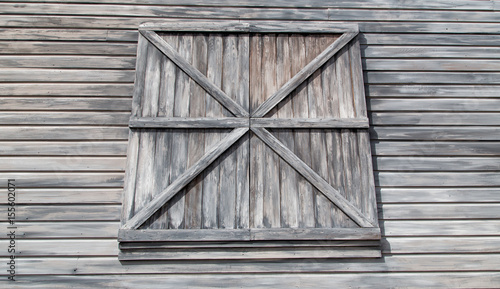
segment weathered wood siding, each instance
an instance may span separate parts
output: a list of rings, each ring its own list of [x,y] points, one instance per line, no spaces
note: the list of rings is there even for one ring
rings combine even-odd
[[[372,287],[500,287],[500,53],[499,2],[494,0],[474,1],[457,0],[411,1],[382,0],[320,1],[139,0],[81,0],[51,1],[34,0],[25,2],[0,1],[0,185],[5,193],[6,179],[15,177],[18,188],[18,286],[63,288],[72,286],[164,288],[166,280],[173,287],[227,286],[232,287]],[[369,115],[372,127],[371,137],[379,210],[379,221],[383,235],[383,259],[329,261],[321,260],[249,262],[206,262],[133,265],[119,262],[117,241],[128,136],[127,124],[131,108],[139,23],[165,18],[295,20],[345,22],[359,25]],[[0,257],[7,257],[6,216],[5,212],[1,217]],[[4,275],[0,281],[4,286],[8,278]],[[192,272],[206,272],[192,278]],[[178,114],[189,114],[179,107]]]

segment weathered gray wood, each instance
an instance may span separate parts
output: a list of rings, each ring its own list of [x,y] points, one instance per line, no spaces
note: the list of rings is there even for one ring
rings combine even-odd
[[[474,186],[478,187],[485,186],[496,186],[500,185],[500,173],[496,172],[441,172],[437,173],[419,172],[396,173],[394,172],[379,172],[376,180],[378,186],[399,187],[434,187],[457,186]]]
[[[6,188],[8,179],[23,179],[23,188],[55,188],[59,187],[64,188],[93,188],[91,187],[100,188],[121,188],[123,185],[123,173],[105,172],[94,173],[86,172],[75,172],[71,173],[65,172],[36,172],[32,173],[26,172],[18,172],[16,173],[6,172],[2,174],[2,180],[4,180],[4,184],[0,184],[0,187]]]
[[[205,242],[206,241],[247,241],[252,240],[256,241],[269,240],[291,240],[295,241],[304,240],[376,240],[380,238],[380,230],[377,228],[288,228],[252,228],[250,229],[226,229],[222,230],[212,229],[206,229],[198,230],[194,229],[172,230],[131,230],[123,229],[119,231],[118,241],[123,242],[142,242],[189,241]]]
[[[22,206],[20,205],[16,207],[18,214],[17,216],[24,221],[119,221],[120,211],[121,207],[118,205],[101,205],[97,206],[85,205],[64,205],[58,206],[38,205]],[[7,217],[2,217],[0,220],[3,222],[7,222]]]
[[[226,229],[222,230],[214,229],[203,229],[199,230],[195,229],[147,230],[137,230],[119,229],[118,241],[123,242],[133,242],[156,241],[241,241],[250,240],[250,236],[249,229]]]
[[[365,75],[365,83],[373,84],[400,83],[410,84],[421,83],[438,84],[442,83],[457,84],[465,83],[472,84],[500,84],[500,73],[478,73],[456,72],[410,72],[404,73],[396,72],[367,72]]]
[[[321,288],[330,286],[332,276],[328,274],[304,274],[294,273],[293,275],[285,274],[270,276],[266,274],[257,274],[249,276],[244,282],[239,278],[232,275],[216,274],[194,278],[180,275],[172,275],[160,276],[156,274],[146,275],[147,274],[125,276],[119,275],[80,276],[76,278],[72,276],[24,276],[16,283],[23,287],[15,285],[13,288],[36,288],[38,284],[49,284],[55,288],[71,287],[75,285],[101,287],[119,287],[123,288],[130,287],[147,286],[151,288],[163,288],[164,284],[169,284],[180,287],[185,286],[195,287],[218,286],[222,284],[230,284],[243,288],[258,288],[270,286],[274,288],[287,288],[304,286]],[[441,287],[472,288],[495,287],[498,282],[497,272],[487,272],[433,273],[428,272],[424,273],[363,273],[363,284],[368,288],[387,286],[407,287],[411,288],[432,287],[436,288]],[[336,284],[341,287],[348,287],[359,280],[359,273],[348,273],[335,274]],[[58,268],[78,264],[76,260],[69,259],[57,264]],[[54,263],[52,259],[44,259],[44,264],[50,265]],[[28,259],[29,266],[34,266],[35,261]]]
[[[451,22],[499,22],[498,16],[493,12],[478,11],[475,13],[471,13],[467,11],[436,11],[414,10],[397,10],[353,9],[336,9],[330,8],[328,10],[329,14],[328,19],[334,21],[351,21],[355,20],[372,21],[385,21],[398,22],[402,21],[423,22],[430,22],[438,20],[445,20]]]
[[[260,281],[271,273],[285,273],[276,287],[294,276],[300,276],[302,272],[309,272],[313,278],[311,286],[322,275],[325,279],[325,287],[331,286],[332,274],[325,274],[335,272],[335,276],[343,276],[348,272],[353,273],[350,279],[351,285],[354,280],[359,279],[360,273],[382,272],[383,279],[379,285],[387,284],[387,280],[391,273],[408,277],[404,272],[415,272],[415,277],[420,279],[424,276],[435,271],[448,272],[457,278],[472,271],[481,276],[487,276],[484,271],[494,271],[498,265],[497,254],[430,254],[432,255],[386,256],[384,262],[377,260],[370,260],[362,262],[351,259],[334,262],[330,260],[289,260],[272,261],[253,263],[249,264],[244,262],[211,262],[167,263],[163,264],[151,263],[129,263],[121,264],[116,257],[107,257],[85,258],[85,262],[81,262],[82,258],[74,257],[48,258],[24,258],[26,266],[23,275],[53,275],[56,271],[60,275],[73,275],[68,277],[75,279],[75,275],[98,275],[104,266],[111,274],[119,274],[119,279],[128,278],[123,273],[136,274],[130,276],[137,280],[138,276],[148,273],[189,273],[187,279],[203,280],[199,287],[206,287],[208,282],[214,282],[212,287],[220,286],[221,280],[215,276],[228,276],[223,273],[239,273],[251,271],[264,273],[266,275],[252,274],[248,276],[259,276]],[[241,284],[244,289],[248,283],[248,279],[241,283],[237,283],[241,278],[241,274],[235,274],[239,276],[227,280],[233,284]],[[211,273],[208,278],[203,274],[199,274],[196,279],[191,275],[195,272]],[[154,276],[145,275],[149,278],[140,279],[140,285]],[[279,278],[280,274],[275,274],[272,279]],[[178,286],[184,286],[186,281],[182,281]],[[289,271],[295,272],[290,276]],[[498,275],[497,272],[493,272],[494,276]],[[162,286],[156,288],[164,288],[164,282]],[[82,279],[85,276],[77,276]],[[135,287],[140,286],[136,282]],[[462,271],[457,273],[456,269]],[[104,279],[108,280],[109,276]],[[498,284],[494,282],[490,284]]]
[[[79,69],[83,68],[100,69],[135,69],[135,57],[113,57],[113,58],[102,56],[28,56],[20,55],[18,56],[0,56],[0,68],[64,68]]]
[[[232,19],[239,18],[285,20],[289,19],[316,20],[324,20],[328,19],[328,10],[323,8],[315,9],[286,9],[289,13],[283,13],[283,9],[257,8],[214,7],[195,7],[197,8],[177,6],[183,2],[173,6],[166,6],[158,7],[147,5],[110,5],[100,4],[100,9],[96,9],[90,5],[82,4],[75,4],[65,5],[46,3],[48,4],[26,4],[21,7],[12,4],[4,3],[0,4],[0,9],[4,15],[13,13],[17,14],[52,15],[77,15],[100,16],[122,16],[131,17],[132,21],[136,17],[147,17],[133,23],[137,26],[147,20],[151,21],[150,17],[159,17],[163,18],[167,21],[171,18],[200,18],[200,14],[205,18],[221,18]],[[106,28],[114,26],[109,24],[104,27]],[[61,23],[56,27],[64,27]]]
[[[263,189],[263,225],[267,228],[279,228],[281,225],[281,213],[279,208],[281,203],[280,199],[279,162],[279,157],[268,146],[264,146],[262,156],[261,154],[264,168]],[[262,82],[261,99],[267,101],[270,94],[276,91],[277,87],[277,70],[276,63],[277,59],[276,42],[276,34],[261,34],[262,40],[261,80]],[[254,113],[256,113],[265,101],[261,104]],[[273,113],[271,118],[275,118],[277,114]]]
[[[282,249],[283,248],[268,250],[261,248],[257,249],[253,248],[250,249],[246,248],[242,249],[236,248],[226,249],[228,248],[218,248],[209,250],[191,249],[187,251],[165,250],[143,253],[142,250],[136,251],[126,251],[122,250],[119,255],[120,260],[130,261],[147,260],[166,260],[170,261],[175,260],[238,260],[266,259],[271,260],[314,258],[316,259],[341,258],[376,258],[381,256],[379,248],[317,248],[313,250],[309,249],[288,248]]]
[[[433,59],[429,60],[425,59],[414,60],[414,59],[409,60],[395,59],[374,59],[370,58],[365,61],[367,70],[372,71],[389,71],[393,70],[416,71],[500,71],[500,60],[466,59],[440,60]]]
[[[372,32],[377,33],[382,31],[386,33],[458,33],[475,34],[479,33],[490,34],[498,34],[497,24],[491,23],[475,23],[474,25],[470,25],[470,23],[465,23],[429,22],[422,23],[410,22],[361,22],[358,29],[362,32]]]
[[[185,206],[185,229],[198,229],[202,227],[202,176],[200,175],[195,178],[193,183],[188,185],[186,189]],[[204,35],[193,35],[192,62],[193,66],[203,74],[206,75],[207,69],[207,44]],[[190,84],[189,116],[194,117],[205,116],[205,99],[204,90],[193,81]],[[188,160],[188,167],[197,161],[202,156],[205,151],[205,133],[198,132],[194,131],[189,133],[188,140],[188,149],[189,153]]]
[[[464,236],[496,236],[500,235],[498,229],[500,221],[496,220],[423,220],[417,221],[413,220],[409,221],[393,220],[387,220],[383,222],[383,230],[387,236],[455,236],[459,235]]]
[[[500,251],[499,245],[500,243],[498,237],[440,237],[408,238],[403,238],[388,238],[386,243],[383,246],[383,252],[391,254],[404,254],[427,253],[435,254],[438,253],[447,253],[451,251],[453,253],[487,253]]]
[[[99,42],[110,41],[116,41],[133,42],[137,41],[137,36],[138,34],[136,30],[115,30],[97,29],[93,30],[87,29],[24,29],[7,28],[9,29],[1,29],[0,40],[18,40],[45,41],[49,40],[60,41],[95,41]]]
[[[267,98],[265,102],[261,104],[259,108],[253,112],[252,117],[262,117],[265,115],[281,101],[291,92],[295,89],[305,80],[310,76],[320,67],[357,35],[357,33],[349,32],[344,34],[333,43],[310,62],[296,74],[284,85],[277,91]]]
[[[242,138],[240,147],[236,150],[237,158],[236,193],[236,228],[249,228],[250,192],[250,167],[250,138],[248,134]],[[238,92],[236,100],[245,110],[250,111],[250,66],[250,34],[244,34],[239,36],[238,41],[238,65],[239,69],[238,76]]]
[[[78,222],[70,222],[66,221],[62,222],[23,222],[22,226],[18,226],[16,238],[23,239],[45,240],[46,239],[78,239],[82,240],[87,239],[106,238],[110,238],[114,241],[116,247],[116,242],[119,226],[120,225],[118,221],[108,221],[104,222],[98,221],[91,221],[86,220]],[[7,226],[3,226],[0,231],[3,235],[9,234]]]
[[[22,188],[22,194],[16,195],[16,204],[120,204],[123,191],[121,188],[87,189],[81,189],[49,188],[51,189],[43,188]],[[1,202],[6,205],[8,200]]]
[[[207,170],[203,179],[202,206],[203,223],[201,228],[208,229],[213,229],[218,228],[218,221],[217,217],[218,213],[219,193],[220,161],[216,160]],[[207,78],[218,87],[220,88],[222,84],[222,73],[220,69],[222,66],[222,35],[212,34],[208,36],[207,51]],[[221,117],[223,109],[213,97],[209,93],[205,93],[205,112],[207,117]],[[211,143],[219,142],[222,133],[208,133],[205,137],[205,148],[209,147]]]
[[[44,69],[4,68],[0,72],[0,78],[2,82],[25,82],[28,80],[31,82],[49,82],[55,79],[59,82],[116,82],[129,83],[133,82],[134,76],[134,72],[129,70],[88,70],[70,69],[64,70]]]
[[[116,256],[118,253],[118,248],[114,239],[107,240],[29,240],[23,240],[24,245],[22,250],[17,252],[17,257],[57,256],[59,257],[66,256]],[[0,240],[0,244],[8,247],[10,240]],[[4,253],[2,257],[7,258],[10,256]]]
[[[417,127],[408,127],[402,126],[400,127],[374,127],[371,131],[372,138],[376,137],[379,140],[432,140],[436,141],[459,140],[490,141],[493,140],[500,140],[500,127],[493,126],[489,127],[471,126],[451,127],[447,126],[435,126],[431,127],[427,126]]]
[[[6,126],[2,128],[2,134],[0,134],[0,140],[12,141],[19,140],[31,140],[38,141],[42,139],[46,139],[51,141],[64,140],[90,140],[94,141],[111,140],[126,140],[128,136],[128,129],[121,127],[106,127],[84,126]]]
[[[386,113],[379,113],[371,113],[372,124],[377,125],[451,125],[455,126],[460,125],[475,125],[482,126],[499,124],[500,120],[500,115],[497,113],[484,112],[478,113],[432,113]],[[481,109],[481,107],[475,109]]]
[[[170,185],[186,171],[189,153],[188,141],[189,133],[184,129],[172,131],[171,151],[170,170]],[[188,75],[183,72],[180,68],[176,66],[175,73],[175,80],[173,100],[173,117],[189,117],[189,109],[191,80]],[[184,226],[185,204],[185,189],[179,188],[183,190],[174,195],[171,203],[168,207],[168,224],[165,228],[173,229],[177,229]],[[192,61],[192,35],[180,35],[167,38],[170,42],[171,48],[174,50],[178,49],[180,53],[179,57],[189,63]],[[163,206],[166,202],[165,200],[161,205]],[[153,34],[158,38],[158,34]],[[189,183],[187,181],[183,187]],[[168,58],[174,63],[173,59]]]
[[[86,157],[78,156],[72,157],[68,156],[66,157],[0,157],[0,171],[82,171],[124,171],[125,167],[125,158],[121,157]]]
[[[399,44],[403,43],[406,45],[434,45],[438,43],[443,46],[447,45],[468,46],[496,46],[499,40],[499,35],[489,35],[487,38],[482,35],[447,34],[387,34],[373,33],[375,34],[366,33],[361,40],[360,38],[361,44],[378,45],[388,44],[391,45],[396,43]],[[430,49],[440,48],[436,46]]]
[[[5,156],[61,156],[59,155],[68,156],[126,156],[127,146],[127,140],[122,140],[120,141],[67,141],[63,142],[53,141],[32,141],[28,142],[24,141],[17,142],[13,141],[4,141],[0,142],[0,155]]]
[[[250,227],[255,228],[259,228],[264,227],[263,219],[264,217],[263,207],[264,175],[264,169],[263,154],[265,147],[265,145],[255,134],[251,133],[250,145],[250,149],[252,156],[250,160],[250,191],[252,192],[250,195]],[[262,39],[260,35],[256,34],[252,34],[250,37],[250,56],[249,61],[250,65],[249,69],[250,81],[250,85],[249,89],[250,93],[250,113],[253,113],[265,99],[265,97],[262,93],[262,60],[263,54]]]
[[[298,219],[299,227],[315,227],[314,210],[314,202],[313,187],[306,179],[299,175],[297,175],[298,185],[297,185],[299,200],[299,214]],[[295,34],[291,36],[291,54],[295,58],[292,62],[292,74],[295,75],[307,64],[305,36]],[[295,118],[308,118],[309,114],[308,107],[308,97],[306,87],[307,83],[305,82],[299,85],[293,96],[293,114]],[[307,164],[311,162],[311,153],[309,148],[310,138],[309,132],[305,132],[300,130],[294,130],[295,154]]]
[[[500,48],[496,47],[472,47],[464,46],[466,47],[446,46],[420,46],[420,44],[416,44],[415,46],[391,46],[387,45],[379,46],[367,46],[362,49],[364,57],[369,58],[455,58],[474,59],[478,58],[491,59],[495,59],[499,58],[499,54]],[[437,38],[433,44],[439,43]]]
[[[499,202],[500,198],[497,188],[447,188],[441,189],[419,188],[379,188],[382,203],[423,203],[432,200],[433,203],[455,203],[459,202],[463,203],[492,202],[492,203]]]
[[[176,194],[188,183],[207,167],[219,156],[240,138],[244,134],[249,130],[245,128],[239,128],[232,131],[232,133],[226,137],[220,142],[213,146],[204,154],[202,158],[173,181],[170,186],[156,196],[152,201],[148,203],[146,207],[139,212],[122,227],[125,229],[134,228],[134,229],[141,225],[146,219],[154,213],[166,202]]]
[[[49,95],[54,96],[112,96],[116,97],[131,96],[133,89],[133,84],[85,84],[63,83],[30,83],[16,84],[2,83],[0,86],[0,95],[5,96],[45,96]]]
[[[226,152],[224,159],[221,159],[220,166],[219,187],[218,220],[218,227],[222,229],[236,229],[236,201],[237,175],[235,172],[237,168],[237,163],[236,146]],[[238,41],[238,34],[225,34],[222,40],[222,66],[220,67],[222,75],[222,89],[235,104],[239,93],[238,84],[239,76]],[[224,112],[225,116],[230,116],[230,112]]]
[[[68,113],[64,112],[6,112],[2,112],[0,115],[0,124],[5,125],[41,125],[39,124],[49,125],[122,125],[126,124],[129,117],[130,113],[126,112],[72,112]]]
[[[2,97],[0,100],[0,104],[4,110],[8,111],[53,110],[80,110],[103,111],[101,110],[110,111],[124,111],[128,112],[130,109],[130,99],[118,98],[94,98],[90,97],[78,98],[80,97],[69,98],[61,97],[63,98],[29,97],[26,98],[22,97]],[[21,86],[25,84],[20,84]]]
[[[303,240],[294,241],[280,240],[274,240],[272,241],[238,241],[226,242],[222,241],[214,242],[208,242],[204,241],[198,242],[194,241],[194,242],[157,241],[153,242],[124,242],[120,243],[120,248],[125,250],[134,249],[194,249],[229,248],[252,248],[256,249],[261,248],[279,248],[285,246],[291,248],[308,248],[339,247],[376,247],[380,245],[379,241],[365,240],[354,241],[352,240],[338,240],[334,241],[330,240],[318,240],[317,242],[310,240],[303,241]]]
[[[207,21],[205,20],[194,22],[192,20],[173,19],[169,20],[164,20],[160,23],[144,23],[139,27],[140,31],[148,30],[163,31],[178,31],[201,32],[220,32],[263,33],[347,33],[358,33],[358,26],[355,24],[337,23],[334,25],[326,21],[319,21],[315,22],[309,21],[259,21],[245,20],[245,22],[238,21],[216,20]]]
[[[281,144],[277,139],[264,129],[258,128],[252,128],[252,131],[257,135],[278,154],[309,181],[329,199],[333,202],[358,224],[363,227],[374,227],[374,225],[363,216],[356,207],[351,204],[322,178],[316,173],[294,154]]]
[[[414,156],[410,157],[378,157],[377,160],[375,169],[381,171],[500,171],[500,163],[498,158],[490,158],[482,157],[478,158],[451,157],[417,157]]]
[[[203,0],[190,0],[181,2],[187,6],[196,6],[200,5],[213,6],[258,7],[292,7],[311,8],[318,7],[322,8],[326,7],[331,8],[353,8],[357,9],[364,8],[406,9],[437,10],[471,10],[490,11],[497,7],[491,1],[485,1],[471,2],[464,0],[457,0],[453,1],[447,0],[441,0],[430,3],[402,3],[396,0],[391,0],[375,1],[369,0],[343,1],[332,1],[316,0],[305,2],[298,0],[289,1],[285,0],[278,0],[271,3],[263,0],[251,1],[239,1],[235,3],[229,0],[218,0],[207,3]],[[179,5],[179,1],[175,0],[131,0],[130,4],[147,4],[168,5]],[[81,0],[58,0],[53,3],[122,3],[121,0],[107,0],[103,2],[96,0],[85,1]],[[45,2],[41,0],[27,0],[23,2]],[[7,0],[8,3],[14,0]]]
[[[249,127],[250,119],[230,117],[215,118],[193,117],[162,117],[148,118],[142,117],[140,118],[132,118],[129,123],[129,127],[134,128],[226,128]],[[1,120],[1,114],[0,116],[0,122]]]
[[[491,219],[496,217],[500,208],[500,204],[410,204],[406,205],[402,204],[383,204],[382,207],[381,219],[387,220],[408,219],[406,220],[421,219],[433,220],[440,219]]]
[[[45,38],[40,41],[0,41],[0,54],[25,54],[56,55],[119,55],[136,56],[137,47],[136,43],[117,43],[95,42],[79,42],[51,41],[47,42]],[[22,18],[27,19],[23,15]],[[136,37],[134,41],[138,41]]]
[[[280,166],[280,223],[281,227],[286,228],[290,227],[294,228],[298,228],[299,210],[299,201],[297,172],[284,161],[280,159],[279,168]],[[278,34],[276,46],[277,56],[277,86],[279,87],[285,84],[290,78],[295,71],[292,71],[292,53],[291,49],[292,43],[290,36],[286,34]],[[286,118],[291,119],[293,116],[293,98],[294,94],[293,91],[288,100],[281,103],[278,107],[276,117],[272,119],[276,121],[280,118]],[[280,130],[278,137],[281,142],[293,151],[295,150],[295,145],[293,137],[293,132],[290,130]]]
[[[440,98],[435,97],[431,99],[402,99],[396,102],[400,104],[396,106],[394,99],[377,98],[370,101],[371,110],[374,111],[445,111],[449,112],[476,111],[485,111],[483,112],[499,111],[500,100],[487,98],[485,99],[478,98],[468,99]],[[472,118],[475,114],[470,114]]]
[[[500,156],[500,147],[497,142],[446,142],[430,141],[413,142],[399,141],[395,142],[387,141],[377,141],[372,144],[372,151],[378,156],[387,156],[391,155],[404,156],[404,155],[411,156]]]
[[[208,80],[206,76],[193,67],[166,42],[154,32],[143,30],[140,32],[144,36],[167,56],[186,73],[216,99],[236,116],[247,116],[248,112],[245,110],[216,86]]]
[[[436,97],[478,97],[482,98],[497,97],[498,87],[494,85],[483,85],[485,84],[477,85],[399,85],[372,85],[366,86],[369,96],[373,98],[378,97],[396,96],[401,97],[427,97],[431,96]]]
[[[368,119],[363,117],[355,118],[285,118],[250,118],[250,126],[253,127],[276,128],[368,128]]]

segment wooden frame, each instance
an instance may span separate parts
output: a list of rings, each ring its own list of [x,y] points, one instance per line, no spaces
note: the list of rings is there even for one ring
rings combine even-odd
[[[200,22],[191,21],[189,23],[165,22],[158,24],[151,23],[141,25],[138,51],[137,74],[131,120],[129,124],[130,130],[128,165],[123,205],[122,224],[119,234],[119,241],[123,244],[120,258],[124,260],[134,260],[143,259],[144,254],[131,253],[129,242],[166,242],[195,241],[202,242],[225,241],[289,241],[308,240],[314,243],[320,240],[374,240],[381,239],[376,217],[368,218],[355,206],[269,132],[266,128],[289,128],[368,129],[368,118],[364,117],[271,119],[264,117],[347,44],[359,33],[356,25],[333,25],[327,22],[318,23],[300,22],[263,22],[249,21],[245,23],[234,21]],[[357,224],[361,228],[334,228],[260,229],[256,228],[215,230],[138,230],[142,225],[166,203],[170,200],[250,130],[270,148]],[[198,32],[274,33],[341,33],[343,34],[263,102],[252,113],[240,105],[187,61],[170,45],[153,31]],[[188,168],[167,187],[153,198],[138,212],[133,212],[135,187],[135,180],[139,143],[138,129],[167,129],[231,128],[232,132],[214,145],[196,162]],[[146,70],[144,57],[147,45],[153,45],[234,116],[219,118],[201,117],[197,118],[179,117],[141,117],[139,113],[144,86],[141,82]],[[370,159],[369,145],[363,137],[359,142],[368,147],[366,160]],[[377,248],[371,249],[369,257],[378,257],[380,253]],[[358,102],[364,102],[364,91],[358,92]],[[356,73],[362,73],[360,60],[356,68]],[[362,76],[357,74],[358,80],[362,82]],[[359,256],[355,255],[345,254],[343,256]],[[371,162],[368,168],[371,173]]]

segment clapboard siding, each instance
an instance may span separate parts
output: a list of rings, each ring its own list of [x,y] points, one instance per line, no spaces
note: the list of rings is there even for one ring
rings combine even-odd
[[[0,4],[0,188],[6,192],[7,179],[16,178],[18,211],[19,281],[12,288],[48,287],[63,288],[74,286],[160,288],[167,282],[176,287],[307,287],[330,288],[333,280],[338,287],[439,287],[454,288],[499,287],[500,219],[500,115],[499,5],[497,1],[438,0],[434,1],[359,0],[355,1],[319,0],[308,1],[152,0],[26,0],[21,2],[6,0]],[[148,21],[162,22],[166,18],[174,18],[179,22],[191,22],[196,19],[288,20],[325,21],[359,24],[361,51],[367,101],[382,241],[382,259],[307,260],[251,262],[227,261],[176,262],[138,265],[119,262],[117,241],[128,135],[127,125],[131,109],[139,24]],[[208,97],[198,110],[180,109],[175,112],[218,116],[223,113]],[[197,212],[182,212],[182,219],[193,226],[218,226],[217,220],[200,220]],[[187,149],[200,150],[221,138],[214,135],[203,140],[186,136]],[[278,118],[308,112],[308,107],[296,107],[293,100],[275,113]],[[195,198],[185,198],[185,202],[192,203],[204,198],[212,183],[208,180],[199,187],[191,184],[188,189],[199,194]],[[7,247],[7,218],[3,214],[0,218],[0,247]],[[293,225],[299,221],[290,217],[291,210],[283,208],[276,220]],[[294,150],[295,131],[275,134]],[[266,202],[280,202],[282,188],[277,188],[275,195],[266,196]],[[281,167],[286,165],[267,152],[262,153]],[[148,106],[143,113],[154,115],[157,108]],[[214,82],[221,81],[210,70],[207,75]],[[306,99],[316,91],[307,89],[301,97]],[[300,60],[288,64],[295,73]],[[197,100],[187,97],[184,104],[195,104]],[[261,214],[272,214],[267,203]],[[208,39],[207,45],[227,45]],[[222,169],[209,173],[219,179]],[[200,212],[214,212],[212,208],[200,208]],[[299,177],[289,168],[288,177]],[[318,159],[320,150],[308,155]],[[193,48],[205,49],[193,40]],[[191,273],[204,272],[193,279]],[[158,116],[169,114],[159,109]],[[276,47],[283,45],[277,37]]]

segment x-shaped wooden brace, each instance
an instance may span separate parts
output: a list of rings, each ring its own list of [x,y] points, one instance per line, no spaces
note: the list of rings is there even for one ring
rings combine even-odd
[[[124,225],[122,229],[137,229],[160,208],[196,177],[245,134],[250,130],[256,135],[290,165],[356,223],[361,227],[377,227],[370,220],[363,215],[359,209],[354,206],[334,188],[284,145],[266,129],[274,127],[283,128],[368,128],[368,118],[289,119],[269,119],[263,117],[281,102],[288,95],[324,64],[337,52],[357,35],[355,31],[345,33],[308,64],[255,110],[252,115],[227,95],[204,75],[179,55],[176,50],[153,31],[141,30],[140,33],[197,83],[203,88],[236,117],[212,118],[151,117],[131,118],[129,128],[234,128],[232,132],[219,142],[210,147],[202,157],[138,212]]]

